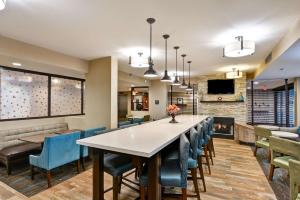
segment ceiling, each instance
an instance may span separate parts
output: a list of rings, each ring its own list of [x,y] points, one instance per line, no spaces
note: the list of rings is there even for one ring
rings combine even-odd
[[[283,79],[296,77],[300,77],[300,39],[299,39],[278,58],[269,65],[262,73],[258,75],[257,79]]]
[[[231,70],[232,67],[236,67],[243,71],[252,71],[258,66],[300,16],[300,0],[253,0],[249,1],[233,0],[192,0],[188,1],[176,0],[154,0],[150,1],[132,0],[128,1],[116,0],[54,0],[48,1],[26,0],[7,0],[7,8],[0,12],[0,34],[15,39],[84,59],[92,59],[111,55],[119,57],[120,70],[138,75],[142,75],[145,70],[128,68],[128,56],[134,52],[143,51],[147,55],[149,40],[149,27],[145,20],[149,17],[153,17],[158,20],[153,26],[154,68],[163,73],[164,53],[164,47],[163,34],[170,34],[169,45],[169,70],[174,72],[175,56],[173,46],[180,45],[179,54],[187,53],[187,60],[193,60],[191,72],[192,76],[209,74]],[[232,59],[222,57],[222,47],[233,39],[237,35],[243,35],[245,39],[255,40],[256,44],[256,53],[252,56],[242,58]]]

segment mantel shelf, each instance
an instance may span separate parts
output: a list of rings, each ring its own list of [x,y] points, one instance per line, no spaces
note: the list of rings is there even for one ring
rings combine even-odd
[[[242,103],[245,101],[240,101],[235,100],[231,101],[199,101],[202,103]]]

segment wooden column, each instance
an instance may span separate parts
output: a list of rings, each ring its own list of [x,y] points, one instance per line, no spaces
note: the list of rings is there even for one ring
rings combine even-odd
[[[290,126],[289,125],[289,114],[290,116],[289,109],[289,94],[288,83],[288,79],[285,79],[285,88],[286,102],[286,127]]]
[[[254,125],[254,84],[253,86],[254,83],[252,79],[251,82],[251,124]]]

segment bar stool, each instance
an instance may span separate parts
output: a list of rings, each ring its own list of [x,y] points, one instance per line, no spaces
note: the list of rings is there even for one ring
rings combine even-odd
[[[209,127],[209,131],[210,141],[209,139],[210,143],[210,147],[215,158],[215,152],[213,140],[213,136],[215,132],[214,131],[214,118],[212,117],[208,117],[208,122],[209,124],[208,129]]]
[[[199,124],[198,122],[197,127],[198,143],[197,152],[197,156],[198,166],[199,170],[203,185],[204,189],[204,192],[206,192],[206,185],[204,176],[202,163],[203,151],[203,145],[204,141],[203,136],[203,127],[200,122]],[[208,155],[206,150],[206,152],[205,155],[204,155],[208,164],[209,174],[210,172],[210,168]]]
[[[208,165],[209,174],[211,174],[211,170],[210,166],[209,157],[210,157],[212,161],[212,156],[211,149],[209,147],[209,142],[210,136],[208,134],[208,124],[206,120],[202,122],[201,121],[202,129],[201,128],[203,135],[203,141],[202,145],[203,145],[204,154],[206,161],[207,167]],[[212,163],[213,165],[213,160]]]
[[[160,182],[163,187],[176,187],[181,188],[182,192],[181,197],[181,199],[186,200],[187,200],[187,180],[188,162],[190,146],[190,144],[187,138],[183,133],[180,138],[179,151],[179,159],[176,159],[164,160],[161,167],[160,174]],[[147,166],[145,166],[142,171],[142,173],[139,180],[140,180],[140,192],[141,200],[145,200],[145,194],[146,188],[148,185],[148,179]]]

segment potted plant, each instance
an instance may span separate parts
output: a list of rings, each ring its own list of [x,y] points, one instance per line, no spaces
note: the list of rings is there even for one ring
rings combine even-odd
[[[175,116],[180,110],[180,109],[177,105],[173,104],[174,105],[169,105],[167,108],[167,112],[171,115],[172,119],[170,122],[171,123],[179,123],[175,120]]]

